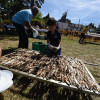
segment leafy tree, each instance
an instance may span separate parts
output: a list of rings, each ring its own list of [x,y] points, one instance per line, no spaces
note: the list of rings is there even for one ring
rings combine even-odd
[[[7,0],[0,0],[0,7],[6,6],[4,5],[9,1]]]
[[[44,2],[44,0],[35,0],[31,0],[31,7],[34,6],[32,4],[36,5],[37,6],[40,8],[41,8],[41,6]],[[34,1],[34,3],[32,2]]]
[[[25,8],[25,6],[23,2],[23,0],[3,0],[6,2],[2,2],[1,5],[1,14],[3,19],[5,13],[6,15],[9,19],[13,16],[11,15],[13,15],[20,10],[24,8]]]
[[[35,16],[32,20],[32,25],[34,22],[34,26],[38,25],[39,26],[41,27],[44,26],[45,23],[42,17],[42,15],[40,11],[37,16]]]
[[[0,12],[2,16],[2,18],[5,13],[10,19],[12,16],[13,15],[20,10],[25,8],[29,8],[33,6],[34,5],[39,6],[37,7],[41,7],[42,3],[44,3],[44,0],[0,0]]]
[[[95,27],[94,23],[90,23],[89,26],[90,27],[96,29],[96,25]]]
[[[100,34],[100,25],[98,25],[97,30],[97,32],[98,30]]]

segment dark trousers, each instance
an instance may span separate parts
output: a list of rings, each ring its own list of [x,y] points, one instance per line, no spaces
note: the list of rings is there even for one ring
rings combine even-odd
[[[28,48],[28,34],[25,29],[24,26],[21,25],[14,22],[13,21],[13,24],[16,28],[17,33],[18,32],[19,37],[19,41],[18,48]]]
[[[84,33],[81,33],[80,40],[79,38],[79,43],[83,43],[86,37]]]

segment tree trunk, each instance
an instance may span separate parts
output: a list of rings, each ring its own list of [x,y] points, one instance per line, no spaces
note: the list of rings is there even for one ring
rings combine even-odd
[[[31,0],[31,9],[34,5],[34,0]]]

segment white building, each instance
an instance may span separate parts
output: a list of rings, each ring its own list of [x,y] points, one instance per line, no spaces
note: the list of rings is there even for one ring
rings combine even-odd
[[[80,24],[77,24],[65,22],[57,22],[59,27],[59,29],[64,30],[68,29],[69,30],[81,30],[84,26]]]
[[[57,22],[59,27],[59,29],[64,30],[68,28],[68,23],[61,22]]]

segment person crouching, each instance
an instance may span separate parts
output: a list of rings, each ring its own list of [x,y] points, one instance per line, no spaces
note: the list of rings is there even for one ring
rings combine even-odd
[[[61,34],[56,28],[57,24],[55,19],[54,18],[50,18],[47,23],[47,25],[49,29],[49,31],[47,33],[47,39],[48,49],[48,53],[50,56],[54,56],[61,55]]]

